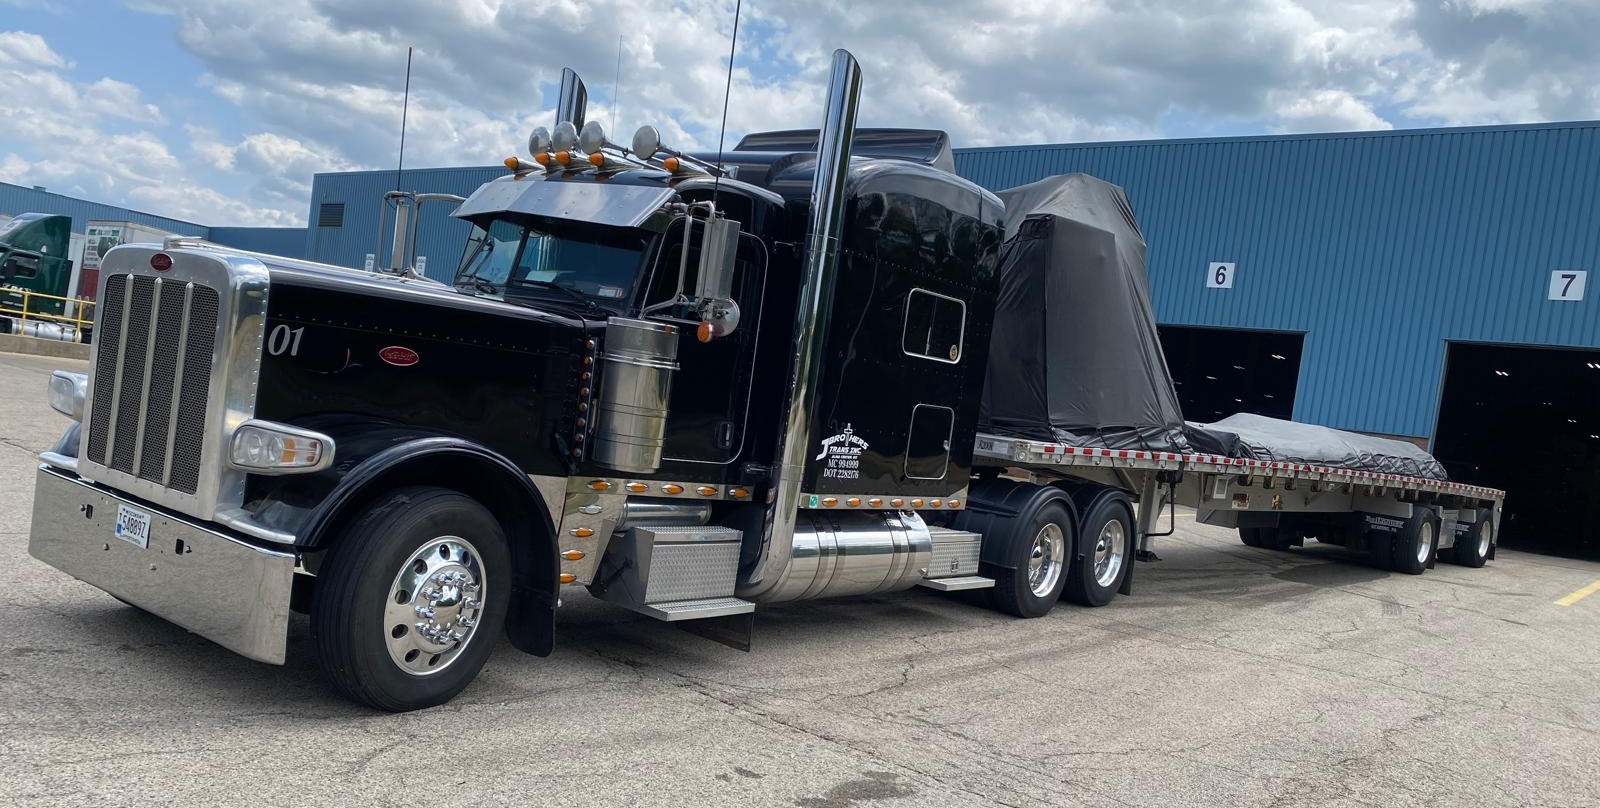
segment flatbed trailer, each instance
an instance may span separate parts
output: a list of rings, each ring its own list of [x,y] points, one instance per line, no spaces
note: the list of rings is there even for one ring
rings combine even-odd
[[[1193,508],[1200,523],[1239,529],[1246,544],[1283,548],[1311,538],[1348,545],[1364,539],[1368,550],[1390,549],[1372,547],[1372,533],[1403,537],[1412,519],[1425,509],[1438,515],[1434,552],[1456,557],[1455,548],[1471,539],[1474,546],[1460,554],[1460,561],[1476,567],[1493,556],[1505,491],[1450,481],[1305,463],[1238,458],[1210,454],[1102,448],[981,433],[976,436],[975,466],[989,464],[1038,484],[1069,479],[1123,491],[1136,500],[1139,557],[1152,559],[1151,538],[1166,534],[1155,530],[1159,513],[1175,504]],[[1431,565],[1431,553],[1417,568]]]

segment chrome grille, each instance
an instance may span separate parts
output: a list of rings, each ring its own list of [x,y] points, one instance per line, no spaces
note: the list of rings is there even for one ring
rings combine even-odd
[[[219,305],[219,292],[207,286],[140,275],[119,274],[107,278],[96,336],[98,342],[88,443],[88,460],[183,493],[196,494],[199,483]]]

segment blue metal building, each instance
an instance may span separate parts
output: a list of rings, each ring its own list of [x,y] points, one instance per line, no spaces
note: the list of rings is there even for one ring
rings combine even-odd
[[[1004,189],[1060,173],[1087,172],[1126,188],[1147,238],[1154,309],[1163,324],[1300,333],[1304,338],[1293,410],[1295,419],[1349,429],[1426,438],[1432,436],[1441,396],[1447,344],[1455,342],[1600,348],[1600,291],[1580,300],[1549,300],[1552,271],[1588,269],[1600,260],[1600,122],[1383,132],[957,149],[957,172],[992,190]],[[358,267],[369,252],[386,261],[388,223],[379,224],[382,194],[397,187],[394,171],[317,174],[311,200],[308,257]],[[447,280],[459,258],[468,228],[439,206],[422,219],[416,253],[427,257],[427,275]],[[466,194],[504,171],[503,167],[406,170],[400,184],[406,190]],[[1231,288],[1207,288],[1212,262],[1234,263]]]

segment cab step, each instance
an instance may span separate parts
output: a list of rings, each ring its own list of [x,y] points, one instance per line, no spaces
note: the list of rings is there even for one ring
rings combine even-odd
[[[756,604],[736,597],[713,597],[669,602],[628,605],[630,609],[662,621],[673,622],[711,618],[750,613],[754,611]]]
[[[972,575],[956,577],[935,579],[924,579],[917,585],[938,591],[957,591],[990,588],[995,585],[995,580],[981,576]]]

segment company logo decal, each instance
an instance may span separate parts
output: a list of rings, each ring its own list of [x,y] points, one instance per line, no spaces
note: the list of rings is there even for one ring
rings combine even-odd
[[[400,367],[405,367],[417,364],[420,360],[419,355],[412,349],[401,346],[390,346],[379,350],[379,358],[388,364]]]
[[[858,479],[860,475],[860,456],[868,447],[868,443],[854,433],[852,426],[848,422],[842,432],[821,441],[821,452],[813,459],[826,461],[822,476],[826,479],[838,479],[849,480]]]

